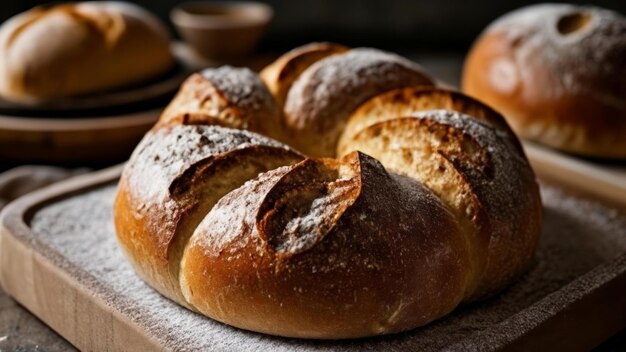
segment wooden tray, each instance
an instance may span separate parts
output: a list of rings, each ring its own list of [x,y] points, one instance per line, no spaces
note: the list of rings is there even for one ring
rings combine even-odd
[[[461,308],[450,315],[428,326],[397,335],[346,341],[315,341],[280,338],[243,331],[216,322],[182,308],[157,294],[136,276],[118,248],[112,224],[112,203],[120,168],[116,167],[57,184],[22,198],[5,209],[1,218],[0,247],[0,281],[7,292],[78,348],[86,350],[140,351],[149,349],[231,351],[271,350],[276,351],[377,351],[450,351],[537,350],[566,351],[587,350],[626,326],[626,214],[591,199],[575,196],[566,190],[541,182],[545,213],[544,229],[534,265],[520,281],[493,299]]]
[[[562,185],[578,190],[610,203],[622,209],[626,209],[626,160],[616,161],[603,161],[580,158],[529,142],[524,141],[524,148],[533,168],[539,177],[557,182]]]

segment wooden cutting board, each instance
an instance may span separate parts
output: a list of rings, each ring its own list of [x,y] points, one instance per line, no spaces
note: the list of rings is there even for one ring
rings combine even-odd
[[[235,329],[186,310],[159,295],[137,277],[117,246],[112,224],[112,203],[120,168],[116,167],[60,183],[22,198],[6,208],[1,218],[0,247],[0,281],[7,292],[78,348],[86,350],[137,351],[143,350],[280,351],[407,351],[450,351],[537,350],[566,351],[587,350],[626,326],[626,214],[593,200],[573,195],[565,189],[543,182],[541,188],[545,212],[542,238],[534,264],[519,282],[492,299],[460,308],[450,315],[430,325],[397,335],[345,341],[317,341],[279,338]]]
[[[545,147],[526,141],[524,141],[524,148],[536,174],[542,178],[558,182],[560,184],[593,196],[626,210],[626,160],[605,161],[591,160],[576,157]]]

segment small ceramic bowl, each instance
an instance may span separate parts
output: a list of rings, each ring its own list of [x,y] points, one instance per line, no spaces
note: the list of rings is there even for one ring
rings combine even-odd
[[[273,15],[273,9],[268,5],[257,2],[211,2],[206,1],[202,2],[196,2],[182,3],[171,10],[171,19],[183,39],[202,56],[209,59],[237,58],[249,54],[260,40]]]

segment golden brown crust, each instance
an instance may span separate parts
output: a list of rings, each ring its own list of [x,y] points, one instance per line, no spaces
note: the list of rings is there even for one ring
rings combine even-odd
[[[164,74],[175,65],[170,49],[169,37],[165,28],[154,16],[136,5],[114,2],[85,2],[76,4],[53,6],[49,8],[37,8],[14,17],[5,22],[0,30],[0,92],[5,98],[28,101],[49,99],[95,93],[138,83]]]
[[[425,324],[449,312],[462,298],[466,257],[464,242],[451,215],[431,193],[414,180],[387,173],[377,161],[363,154],[354,153],[339,161],[324,159],[308,159],[294,166],[271,171],[224,197],[199,226],[185,251],[181,272],[185,296],[194,307],[213,318],[241,328],[286,336],[316,338],[342,338],[375,335],[401,331]]]
[[[276,100],[279,107],[283,107],[288,92],[295,80],[309,67],[316,62],[329,56],[342,53],[350,49],[349,48],[339,44],[324,42],[315,42],[299,47],[287,52],[261,71],[260,76],[263,80]]]
[[[517,277],[527,268],[537,244],[541,220],[541,208],[539,192],[532,170],[516,142],[515,136],[466,115],[444,110],[429,110],[403,118],[385,119],[367,126],[347,141],[346,150],[359,150],[376,158],[391,170],[411,177],[421,182],[445,202],[459,222],[468,242],[471,264],[466,268],[470,276],[464,300],[469,301],[487,296],[500,289]]]
[[[364,101],[374,96],[396,88],[419,85],[433,85],[433,81],[417,64],[396,55],[369,48],[358,48],[339,55],[334,55],[317,62],[304,71],[294,83],[288,93],[284,110],[284,121],[295,147],[312,156],[334,156],[339,136],[345,125],[348,115]]]
[[[521,9],[504,16],[489,27],[475,43],[466,60],[463,75],[463,91],[484,101],[503,113],[516,132],[521,136],[564,151],[588,156],[612,158],[626,158],[626,53],[626,18],[614,12],[594,7],[583,7],[560,4],[531,6]]]
[[[157,129],[149,133],[139,145],[125,168],[121,179],[115,204],[115,223],[119,241],[140,275],[162,294],[182,304],[186,303],[180,292],[178,280],[178,267],[184,246],[197,225],[211,208],[223,195],[264,171],[299,161],[301,156],[284,145],[255,134],[216,126],[171,126]]]
[[[373,97],[361,105],[351,114],[339,140],[337,151],[337,155],[344,155],[351,151],[348,145],[351,138],[365,127],[383,121],[400,117],[409,116],[421,111],[445,109],[446,110],[460,112],[488,123],[512,135],[511,129],[501,115],[488,106],[461,93],[446,89],[426,86],[418,86],[398,89]],[[518,145],[516,138],[512,141]],[[522,151],[521,144],[518,150]]]
[[[285,140],[280,123],[280,113],[270,93],[257,75],[247,68],[236,68],[227,66],[214,69],[207,69],[198,74],[191,75],[184,83],[176,96],[163,112],[157,125],[178,124],[195,124],[218,125],[240,129],[250,130],[280,140]]]

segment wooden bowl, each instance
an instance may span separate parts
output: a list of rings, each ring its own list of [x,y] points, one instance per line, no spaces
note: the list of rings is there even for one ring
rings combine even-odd
[[[251,53],[262,36],[273,15],[273,9],[268,5],[256,2],[191,2],[178,5],[171,11],[171,20],[184,40],[202,56],[209,59],[237,58]]]

